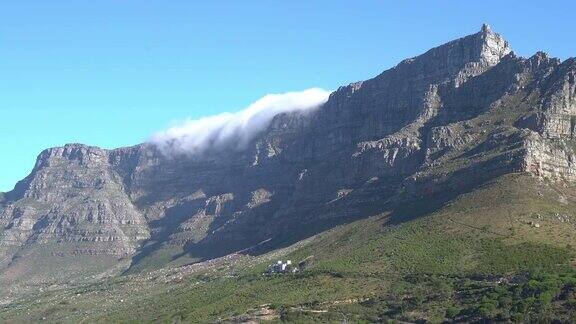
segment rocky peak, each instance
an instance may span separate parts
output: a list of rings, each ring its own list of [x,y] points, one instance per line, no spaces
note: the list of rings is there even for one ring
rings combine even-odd
[[[65,159],[68,160],[76,160],[81,162],[85,162],[104,159],[107,155],[107,151],[100,148],[75,143],[73,144],[67,144],[62,147],[56,147],[44,150],[38,157],[36,165],[38,167],[46,164],[53,160]]]
[[[561,63],[559,59],[555,58],[551,58],[547,53],[541,51],[537,51],[533,56],[528,59],[528,63],[533,67],[553,66],[557,66]]]
[[[316,114],[312,127],[318,126],[315,137],[326,136],[339,143],[336,147],[352,142],[379,140],[418,120],[413,129],[420,127],[428,120],[437,115],[443,104],[443,94],[451,93],[453,89],[458,88],[472,78],[481,75],[496,66],[504,58],[509,56],[512,51],[507,41],[487,25],[483,25],[479,32],[452,41],[431,49],[423,54],[403,61],[396,66],[367,81],[354,83],[340,88],[331,95],[328,101]],[[372,120],[368,126],[348,129],[350,125],[363,125],[358,116]]]
[[[479,32],[444,44],[434,48],[417,57],[403,61],[401,64],[412,64],[419,68],[425,68],[419,73],[425,73],[434,72],[433,67],[437,72],[442,72],[454,75],[467,68],[474,67],[474,71],[469,71],[478,74],[484,72],[486,68],[496,65],[502,58],[512,52],[512,50],[508,43],[500,34],[496,33],[485,23]]]
[[[504,57],[512,53],[512,49],[506,40],[499,34],[493,31],[488,24],[484,24],[479,32],[456,40],[440,46],[423,55],[435,53],[427,59],[436,61],[440,64],[444,64],[447,68],[447,77],[452,79],[455,87],[458,87],[472,77],[480,75],[499,63]]]
[[[374,79],[362,82],[357,82],[338,89],[331,97],[349,97],[363,88],[370,87],[377,83],[389,78],[407,80],[411,83],[422,83],[424,88],[428,88],[430,84],[436,84],[453,81],[456,87],[463,83],[469,78],[483,73],[500,62],[505,57],[513,53],[509,43],[499,34],[493,31],[489,25],[484,24],[479,32],[457,39],[431,49],[421,55],[404,60],[392,69],[385,71]],[[390,74],[398,74],[393,76]]]
[[[492,32],[491,26],[486,23],[483,23],[482,28],[481,26],[481,31],[482,33],[486,33],[487,34]]]
[[[477,34],[475,36],[479,37],[480,43],[480,59],[485,61],[487,63],[493,65],[497,64],[500,60],[502,58],[507,55],[512,51],[507,41],[502,38],[498,33],[493,32],[489,25],[483,24],[481,31]]]

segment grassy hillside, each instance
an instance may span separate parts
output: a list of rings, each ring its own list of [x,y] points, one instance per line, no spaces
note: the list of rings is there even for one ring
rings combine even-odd
[[[43,291],[19,298],[6,298],[0,311],[0,321],[12,320],[25,321],[45,319],[51,321],[112,321],[147,320],[204,322],[218,320],[281,320],[338,322],[345,319],[359,322],[392,319],[405,321],[454,319],[465,320],[489,319],[521,321],[525,320],[572,319],[576,314],[576,273],[572,266],[574,259],[573,247],[576,243],[576,200],[574,188],[521,175],[510,175],[498,179],[454,200],[431,214],[398,224],[391,224],[387,213],[332,229],[289,248],[257,257],[236,255],[203,264],[122,277],[102,283],[72,287],[43,287]],[[263,276],[268,264],[280,258],[302,262],[302,270],[298,274]]]

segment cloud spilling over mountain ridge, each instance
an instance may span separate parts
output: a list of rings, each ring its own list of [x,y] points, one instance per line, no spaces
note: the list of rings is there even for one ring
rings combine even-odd
[[[238,148],[242,149],[260,132],[266,129],[274,117],[279,114],[292,111],[302,111],[317,108],[326,102],[331,92],[320,88],[312,88],[301,91],[266,95],[242,110],[232,113],[228,112],[196,119],[188,119],[169,129],[156,133],[148,141],[156,146],[166,155],[179,154],[200,154],[209,149],[227,147],[231,144]]]

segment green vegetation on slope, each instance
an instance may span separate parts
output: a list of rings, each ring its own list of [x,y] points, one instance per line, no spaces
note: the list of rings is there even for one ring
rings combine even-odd
[[[181,320],[193,322],[251,319],[338,322],[344,319],[360,322],[383,321],[389,319],[408,321],[476,320],[483,319],[522,321],[559,319],[570,320],[576,315],[576,274],[571,265],[574,256],[571,248],[576,242],[574,227],[576,223],[574,198],[565,193],[575,192],[569,188],[557,189],[554,184],[545,183],[525,176],[511,175],[496,180],[468,194],[463,195],[432,214],[392,226],[386,214],[337,227],[286,251],[259,257],[241,257],[184,275],[173,272],[165,274],[166,280],[159,283],[157,274],[141,274],[111,280],[107,283],[50,291],[14,301],[0,311],[1,320],[102,321],[155,320],[164,321]],[[262,275],[269,263],[279,258],[302,262],[303,272],[291,275]]]

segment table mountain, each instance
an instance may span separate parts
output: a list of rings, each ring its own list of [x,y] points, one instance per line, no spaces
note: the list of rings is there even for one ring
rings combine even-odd
[[[561,61],[540,52],[527,59],[517,56],[502,37],[485,24],[479,32],[436,47],[419,56],[405,60],[371,79],[341,87],[331,94],[327,102],[315,110],[284,113],[275,116],[268,128],[259,134],[243,149],[215,147],[202,154],[167,154],[150,143],[112,150],[73,144],[47,150],[41,153],[31,174],[0,198],[0,267],[3,281],[34,280],[38,281],[65,280],[91,275],[109,275],[128,269],[134,271],[213,258],[237,251],[256,254],[287,245],[339,224],[377,214],[385,210],[402,211],[414,201],[425,201],[430,210],[501,175],[521,172],[554,182],[572,181],[575,177],[576,77],[576,59]],[[393,221],[402,222],[407,214],[392,212]]]

